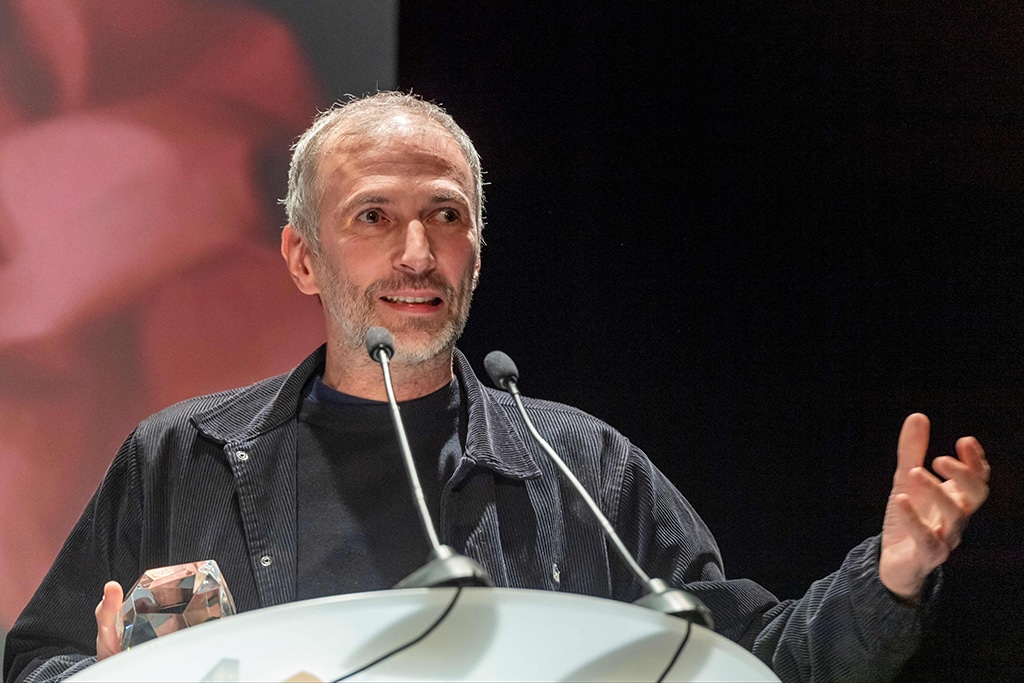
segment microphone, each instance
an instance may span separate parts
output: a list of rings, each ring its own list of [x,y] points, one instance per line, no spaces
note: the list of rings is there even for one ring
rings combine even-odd
[[[670,588],[662,579],[649,577],[639,565],[618,536],[607,517],[603,514],[591,496],[548,442],[540,435],[526,411],[518,386],[519,374],[514,362],[508,355],[500,351],[491,351],[484,359],[485,368],[493,383],[513,396],[516,405],[531,435],[553,462],[587,505],[596,519],[600,522],[606,537],[633,574],[645,587],[646,593],[633,603],[713,629],[713,620],[710,610],[696,596],[683,590]]]
[[[392,335],[386,328],[379,326],[375,326],[368,330],[365,337],[365,346],[371,358],[376,362],[380,363],[380,353],[386,353],[389,361],[394,355],[394,340]]]
[[[492,581],[484,568],[473,559],[456,553],[451,547],[440,543],[430,514],[415,466],[393,388],[389,364],[395,352],[393,335],[386,329],[378,326],[369,329],[364,339],[366,348],[371,358],[381,365],[392,420],[419,516],[431,547],[427,563],[399,582],[394,588],[414,588],[452,586],[494,586]]]

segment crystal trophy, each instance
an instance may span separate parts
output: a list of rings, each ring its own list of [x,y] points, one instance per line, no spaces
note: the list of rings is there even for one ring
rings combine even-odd
[[[122,650],[127,650],[149,640],[201,623],[233,615],[236,611],[233,599],[216,561],[208,560],[152,569],[145,572],[127,595],[118,615],[116,626],[120,637]]]

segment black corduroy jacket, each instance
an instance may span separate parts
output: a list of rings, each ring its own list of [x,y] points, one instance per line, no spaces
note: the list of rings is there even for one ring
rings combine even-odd
[[[93,661],[96,632],[93,612],[105,582],[112,579],[129,586],[148,568],[207,559],[217,559],[241,612],[295,600],[296,583],[296,414],[306,381],[324,368],[323,346],[292,372],[243,388],[192,399],[163,410],[142,422],[125,442],[44,581],[9,634],[5,654],[5,679],[47,680],[74,672]],[[599,504],[647,573],[696,593],[713,611],[717,631],[749,648],[785,680],[887,679],[893,676],[918,643],[923,609],[908,607],[889,594],[878,578],[878,537],[867,540],[850,553],[838,571],[815,583],[802,599],[782,602],[751,580],[726,580],[716,542],[693,508],[638,448],[605,423],[577,409],[547,401],[525,400],[535,424]],[[608,547],[600,527],[531,439],[509,395],[483,386],[462,354],[456,351],[455,364],[467,417],[462,460],[442,490],[439,532],[442,542],[480,562],[498,586],[563,591],[628,601],[640,597],[641,587]]]

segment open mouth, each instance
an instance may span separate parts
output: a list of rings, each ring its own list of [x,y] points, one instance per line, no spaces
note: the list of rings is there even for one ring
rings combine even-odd
[[[441,298],[437,297],[418,297],[396,296],[382,296],[381,299],[388,303],[410,305],[416,305],[439,306],[442,302]]]

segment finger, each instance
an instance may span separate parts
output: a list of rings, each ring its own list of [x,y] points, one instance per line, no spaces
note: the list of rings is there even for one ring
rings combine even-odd
[[[961,437],[956,444],[956,451],[960,461],[964,463],[973,470],[983,475],[983,481],[987,483],[989,478],[990,470],[990,466],[985,456],[985,453],[979,442],[973,437]]]
[[[932,533],[945,540],[949,550],[958,545],[961,530],[965,521],[969,514],[941,485],[938,479],[924,468],[914,468],[908,475],[908,483],[905,494],[917,513],[918,518],[928,525]]]
[[[961,495],[962,503],[966,508],[968,513],[973,513],[988,498],[989,488],[987,482],[987,472],[980,472],[972,468],[967,464],[949,456],[943,456],[935,459],[932,465],[934,471],[944,478],[953,482]]]
[[[123,591],[119,583],[114,581],[110,581],[105,584],[103,598],[96,608],[96,613],[97,627],[100,629],[114,629],[116,625],[116,618],[123,599]]]
[[[116,625],[116,619],[123,600],[123,590],[119,583],[111,581],[104,585],[104,594],[102,600],[97,606],[95,612],[97,627],[97,636],[96,647],[98,659],[103,659],[120,651],[120,640]]]
[[[902,519],[905,529],[914,540],[919,553],[922,567],[922,576],[942,563],[948,557],[949,549],[934,532],[932,528],[920,516],[911,501],[911,497],[906,494],[898,494],[894,500],[898,515]]]
[[[899,436],[897,448],[897,465],[896,476],[897,480],[904,476],[914,467],[919,467],[923,465],[928,446],[930,430],[930,424],[928,418],[919,412],[906,417]]]

